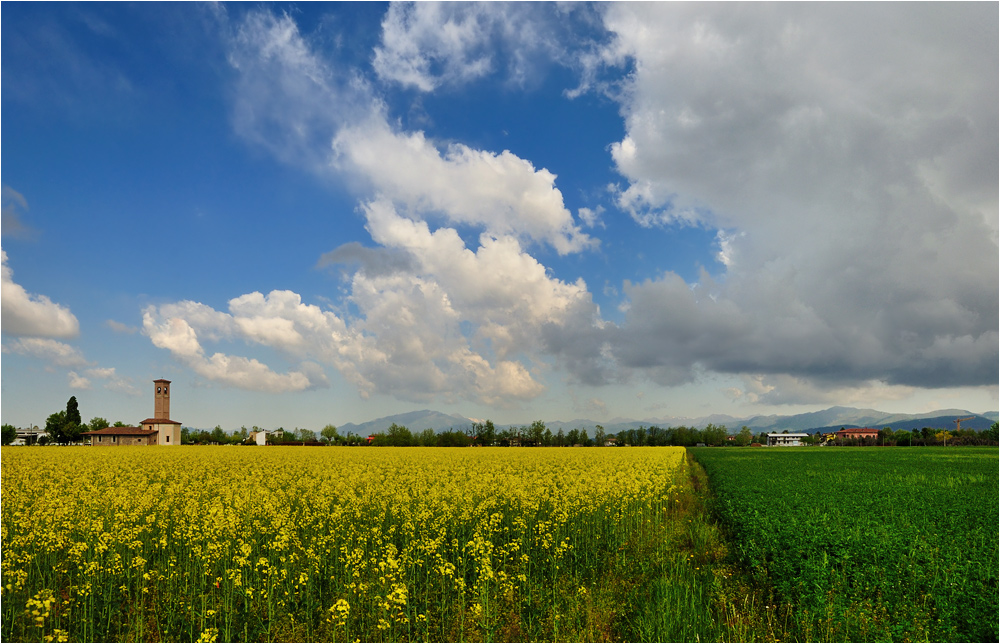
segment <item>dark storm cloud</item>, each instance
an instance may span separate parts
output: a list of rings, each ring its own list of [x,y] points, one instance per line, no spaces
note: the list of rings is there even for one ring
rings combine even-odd
[[[612,355],[622,373],[638,369],[663,385],[692,380],[699,369],[732,374],[770,374],[845,385],[873,380],[922,387],[996,385],[998,356],[997,135],[997,5],[763,5],[648,4],[609,6],[605,24],[618,35],[606,58],[635,62],[636,70],[622,99],[627,135],[611,149],[618,168],[629,183],[618,191],[619,205],[641,225],[653,228],[692,221],[724,230],[726,273],[718,281],[689,286],[672,274],[628,287],[629,310],[621,326],[603,328],[590,346],[550,343],[569,357],[568,366],[591,367],[580,356]]]

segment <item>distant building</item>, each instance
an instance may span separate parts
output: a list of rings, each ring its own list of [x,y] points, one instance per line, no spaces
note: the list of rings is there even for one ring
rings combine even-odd
[[[139,427],[110,427],[82,433],[90,437],[92,446],[151,445],[179,445],[181,441],[181,423],[170,419],[170,380],[158,379],[154,381],[154,416],[142,421]]]
[[[40,429],[37,425],[27,428],[19,428],[16,430],[17,434],[17,438],[10,444],[14,446],[32,445],[36,444],[43,439],[48,439],[48,434],[44,429]]]
[[[263,429],[250,432],[247,438],[244,442],[252,442],[257,445],[263,446],[267,445],[267,440],[268,436],[274,436],[279,438],[283,437],[285,433],[283,429],[271,430],[264,430]]]
[[[767,436],[767,442],[768,446],[802,446],[802,439],[809,437],[809,433],[769,433]]]
[[[848,429],[842,429],[836,432],[835,434],[837,438],[848,439],[852,439],[877,438],[879,430],[874,428],[852,428]]]

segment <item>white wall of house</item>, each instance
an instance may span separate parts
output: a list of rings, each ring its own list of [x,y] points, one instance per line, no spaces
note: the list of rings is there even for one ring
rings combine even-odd
[[[806,433],[770,433],[767,435],[768,441],[768,446],[802,446],[802,439],[810,435]]]

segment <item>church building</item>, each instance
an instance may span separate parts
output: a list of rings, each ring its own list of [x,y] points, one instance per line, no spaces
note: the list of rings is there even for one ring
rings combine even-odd
[[[170,419],[170,380],[158,379],[154,381],[154,417],[143,420],[139,427],[110,427],[82,433],[90,437],[92,446],[155,445],[179,445],[181,441],[181,423]]]

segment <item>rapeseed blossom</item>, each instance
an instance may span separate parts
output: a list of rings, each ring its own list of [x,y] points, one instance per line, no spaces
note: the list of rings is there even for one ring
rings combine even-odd
[[[653,529],[671,511],[685,465],[682,448],[567,449],[332,448],[317,450],[187,447],[171,450],[130,449],[102,450],[3,450],[2,565],[3,639],[144,640],[377,639],[410,640],[484,639],[526,610],[556,613],[552,599],[540,591],[564,578],[586,595],[582,582],[595,575],[605,557]]]

